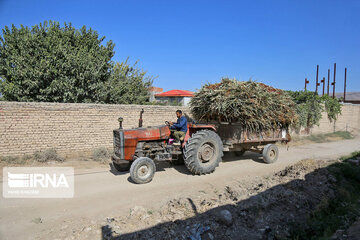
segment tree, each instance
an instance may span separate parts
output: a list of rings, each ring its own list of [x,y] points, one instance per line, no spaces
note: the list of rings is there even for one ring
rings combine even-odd
[[[105,45],[101,45],[106,37],[99,37],[97,32],[84,26],[79,30],[75,29],[70,23],[61,27],[58,22],[51,21],[42,23],[31,28],[22,26],[18,28],[12,25],[11,29],[6,26],[3,30],[3,34],[0,38],[0,80],[0,90],[5,100],[12,101],[35,101],[58,102],[100,102],[102,92],[100,91],[110,78],[113,64],[111,60],[114,54],[114,44],[110,40]]]
[[[129,58],[127,58],[125,62],[115,64],[112,69],[110,78],[108,82],[103,86],[101,93],[101,102],[109,103],[128,104],[143,104],[149,101],[149,87],[153,84],[154,77],[150,76],[146,76],[147,72],[137,67],[138,62],[136,62],[131,66],[128,62]]]

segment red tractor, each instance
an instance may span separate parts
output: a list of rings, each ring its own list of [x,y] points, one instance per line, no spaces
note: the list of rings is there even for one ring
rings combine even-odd
[[[179,161],[183,160],[187,168],[194,174],[205,174],[213,172],[218,165],[223,155],[223,145],[221,140],[217,133],[214,125],[196,124],[188,124],[188,130],[180,146],[171,145],[171,134],[169,122],[165,121],[165,125],[143,128],[142,125],[142,111],[140,114],[139,127],[135,129],[123,130],[122,125],[123,118],[119,118],[120,128],[113,131],[114,141],[114,155],[112,156],[113,166],[119,171],[126,171],[130,169],[130,173],[132,180],[136,183],[146,183],[151,181],[155,173],[156,169],[154,161]]]
[[[188,124],[188,130],[180,146],[176,146],[172,144],[171,133],[168,122],[161,126],[142,128],[142,110],[140,114],[139,127],[135,129],[123,130],[122,125],[123,118],[119,118],[120,128],[113,131],[114,141],[114,155],[112,156],[113,166],[119,171],[126,171],[130,169],[130,173],[132,180],[136,183],[146,183],[151,181],[155,173],[156,169],[154,161],[183,161],[190,172],[197,175],[206,174],[213,172],[221,160],[223,155],[223,151],[232,151],[238,156],[242,155],[245,151],[250,151],[262,154],[263,159],[265,163],[274,163],[278,158],[278,149],[275,143],[277,142],[288,143],[291,139],[288,129],[286,128],[252,132],[243,128],[243,124],[239,123],[190,124]]]

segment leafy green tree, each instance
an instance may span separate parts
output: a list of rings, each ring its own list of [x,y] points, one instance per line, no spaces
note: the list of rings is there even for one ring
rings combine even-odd
[[[336,98],[333,98],[327,95],[325,95],[321,97],[323,102],[324,102],[325,111],[327,112],[328,119],[331,121],[329,122],[336,121],[337,118],[340,113],[341,115],[341,107],[340,100]]]
[[[71,25],[66,23],[62,28],[58,22],[51,21],[45,22],[30,28],[22,25],[18,28],[12,25],[11,29],[7,26],[3,29],[2,36],[0,36],[0,80],[0,90],[5,100],[12,101],[35,101],[58,102],[99,102],[101,92],[98,91],[110,80],[112,64],[111,59],[114,54],[114,44],[110,41],[103,45],[104,37],[99,37],[97,32],[84,26],[78,30]]]
[[[135,62],[132,66],[128,62],[127,58],[126,61],[121,63],[116,63],[113,67],[111,71],[111,75],[108,81],[103,86],[100,92],[100,96],[101,102],[107,103],[128,104],[143,104],[149,101],[149,93],[148,88],[153,84],[154,77],[150,76],[146,76],[147,72],[137,67],[138,62]]]

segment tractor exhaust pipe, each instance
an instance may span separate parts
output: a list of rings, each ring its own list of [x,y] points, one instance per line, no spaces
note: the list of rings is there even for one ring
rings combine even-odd
[[[144,112],[144,110],[143,108],[140,112],[139,124],[139,128],[141,128],[143,125],[143,121],[142,116]]]
[[[122,126],[123,118],[121,117],[118,118],[119,124],[119,129],[123,129]]]

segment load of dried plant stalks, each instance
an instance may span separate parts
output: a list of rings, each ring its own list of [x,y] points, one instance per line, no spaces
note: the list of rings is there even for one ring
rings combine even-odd
[[[241,123],[244,127],[251,131],[258,131],[282,128],[286,128],[297,121],[297,115],[294,109],[295,104],[290,97],[285,91],[271,87],[262,83],[251,81],[238,81],[235,79],[223,78],[220,83],[204,85],[195,95],[190,102],[190,106],[193,117],[200,122],[218,122]]]

